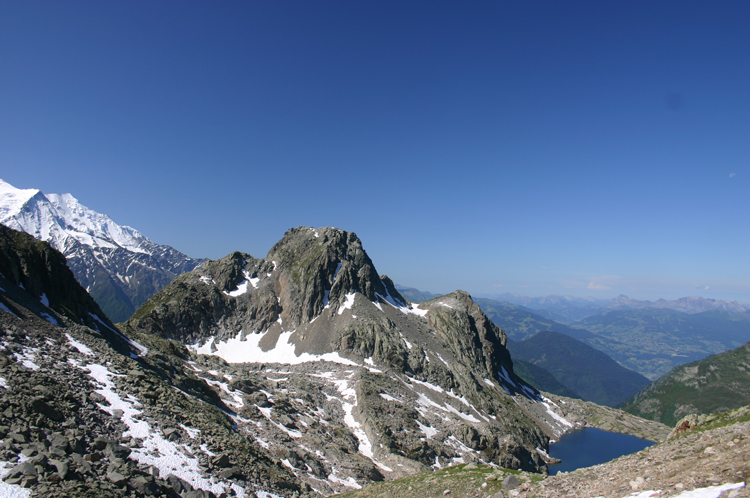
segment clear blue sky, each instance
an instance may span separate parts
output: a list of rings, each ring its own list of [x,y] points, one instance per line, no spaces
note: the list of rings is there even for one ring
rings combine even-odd
[[[379,270],[400,283],[439,293],[461,288],[473,293],[569,294],[608,297],[621,293],[648,299],[691,295],[750,300],[750,1],[583,2],[329,1],[198,2],[0,1],[0,6],[0,177],[19,188],[38,188],[47,193],[70,192],[86,205],[194,257],[220,257],[236,249],[261,257],[292,226],[334,226],[357,232]]]

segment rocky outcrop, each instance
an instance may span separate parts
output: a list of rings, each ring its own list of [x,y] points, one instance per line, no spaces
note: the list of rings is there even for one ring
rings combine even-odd
[[[0,273],[7,283],[3,297],[12,300],[16,300],[52,321],[61,321],[62,315],[77,323],[84,323],[95,329],[100,322],[109,327],[114,327],[97,304],[83,288],[77,284],[74,276],[66,264],[65,257],[46,242],[42,242],[27,234],[0,225]],[[13,305],[8,301],[0,297],[8,307]]]
[[[147,346],[124,337],[104,316],[90,316],[101,312],[93,299],[76,283],[61,254],[24,233],[7,230],[0,239],[0,429],[0,473],[2,494],[18,496],[109,497],[129,496],[212,497],[222,495],[251,497],[258,492],[272,490],[282,496],[305,496],[314,492],[254,442],[238,431],[230,415],[231,410],[207,381],[196,376],[190,362],[190,353],[180,344],[145,336]],[[91,327],[79,323],[88,317]]]

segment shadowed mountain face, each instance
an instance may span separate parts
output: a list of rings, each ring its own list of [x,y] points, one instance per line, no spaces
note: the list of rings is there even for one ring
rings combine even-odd
[[[685,415],[718,413],[750,404],[750,342],[738,348],[708,357],[702,360],[678,366],[645,388],[623,404],[623,409],[639,416],[674,426]]]
[[[512,342],[509,347],[514,358],[519,358],[549,371],[557,380],[577,393],[585,400],[608,406],[616,406],[647,385],[650,381],[645,377],[623,367],[605,354],[579,341],[560,333],[545,331],[521,342]]]
[[[13,305],[8,299],[21,302],[25,306],[37,311],[38,315],[52,323],[62,323],[62,317],[96,328],[100,324],[112,328],[112,324],[96,303],[76,281],[72,273],[66,266],[65,258],[47,243],[39,241],[27,234],[0,225],[0,274],[10,284],[0,297],[5,307],[12,311]]]

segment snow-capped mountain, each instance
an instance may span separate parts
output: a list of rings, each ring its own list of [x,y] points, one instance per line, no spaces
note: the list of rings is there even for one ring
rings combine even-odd
[[[26,232],[41,240],[47,241],[66,256],[69,266],[80,283],[85,287],[111,319],[116,322],[124,321],[147,299],[170,282],[175,276],[195,268],[202,260],[193,259],[168,246],[156,244],[133,228],[119,225],[108,216],[94,211],[82,205],[70,194],[45,194],[35,189],[18,189],[0,179],[0,223],[12,228]]]

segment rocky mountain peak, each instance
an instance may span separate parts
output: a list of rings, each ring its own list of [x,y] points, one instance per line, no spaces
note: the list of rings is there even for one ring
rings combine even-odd
[[[370,258],[364,250],[361,242],[355,233],[329,227],[321,228],[298,227],[287,231],[283,238],[269,251],[266,261],[274,261],[282,274],[281,283],[287,295],[281,299],[294,304],[297,309],[291,311],[293,322],[308,321],[319,315],[329,302],[333,304],[343,303],[345,295],[358,292],[371,301],[377,301],[377,295],[387,296],[389,292],[381,281]],[[393,292],[400,297],[394,287]]]

